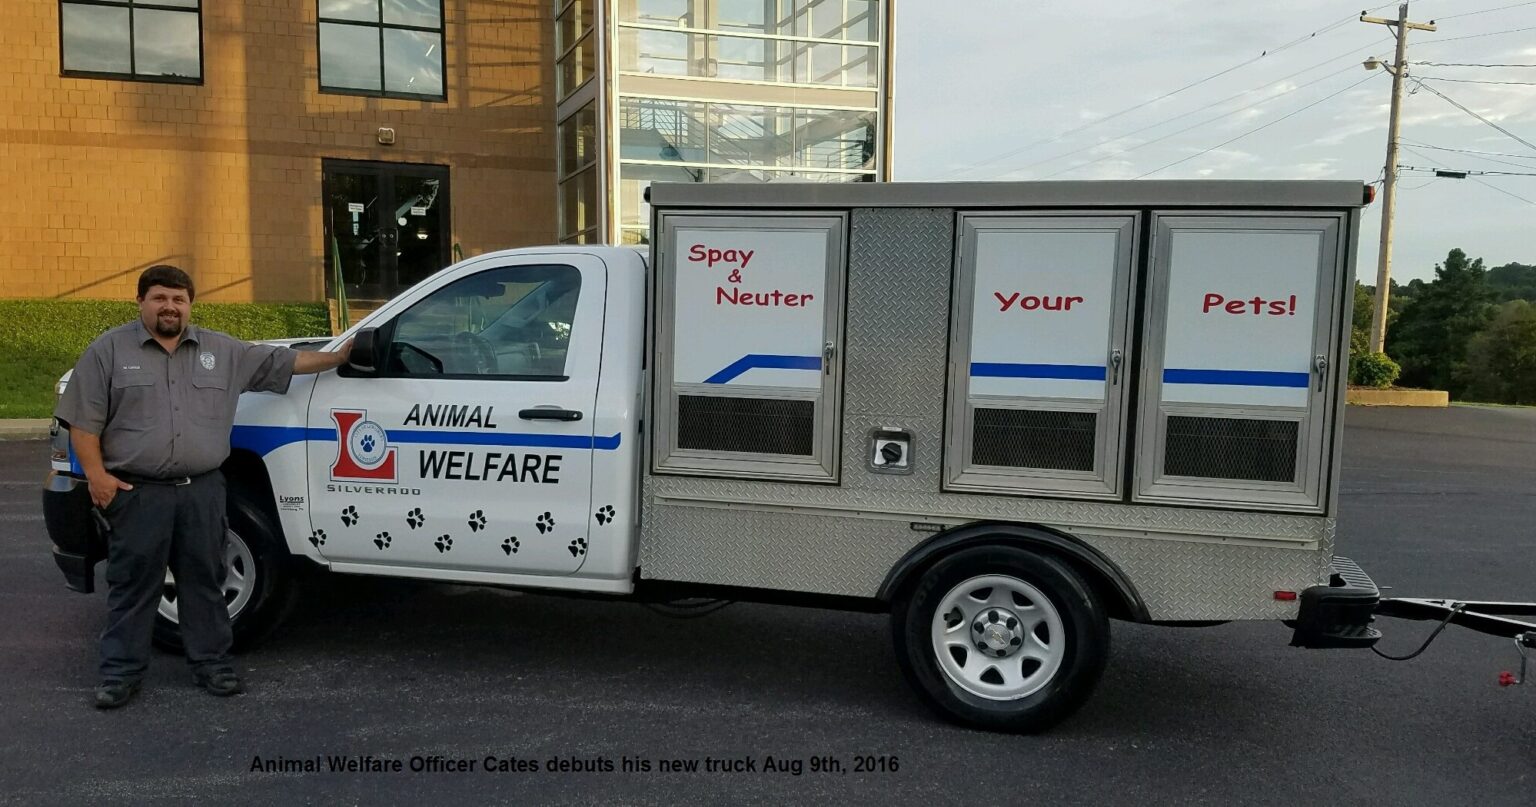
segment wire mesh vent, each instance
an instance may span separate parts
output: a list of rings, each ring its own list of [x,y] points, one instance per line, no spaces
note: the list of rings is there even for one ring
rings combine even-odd
[[[682,449],[808,456],[813,454],[815,426],[814,401],[800,400],[680,395],[678,401],[678,446]]]
[[[972,464],[982,465],[1092,472],[1094,468],[1098,414],[1090,412],[977,408],[974,413]]]
[[[1296,477],[1299,421],[1180,416],[1169,416],[1163,473],[1174,476],[1276,482],[1294,482]]]

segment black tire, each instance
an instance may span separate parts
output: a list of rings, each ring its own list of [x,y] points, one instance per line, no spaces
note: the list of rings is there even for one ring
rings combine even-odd
[[[1075,712],[1089,698],[1106,664],[1110,635],[1107,613],[1090,587],[1074,569],[1054,557],[1006,546],[991,545],[962,549],[936,562],[893,603],[892,625],[896,656],[909,683],[940,716],[966,726],[995,731],[1030,733],[1046,730]],[[936,610],[949,594],[963,584],[985,576],[1000,576],[1020,581],[1042,594],[1058,615],[1065,646],[1058,651],[1059,663],[1039,687],[1010,700],[984,697],[968,690],[942,666],[933,631]],[[956,648],[950,655],[978,652],[965,648]],[[985,653],[976,662],[987,667]],[[1031,673],[1022,673],[1022,680],[1028,681]],[[1032,662],[1021,662],[1028,671]]]
[[[234,650],[238,652],[255,646],[268,637],[291,611],[294,599],[296,569],[277,525],[265,509],[231,479],[227,497],[227,514],[231,540],[244,542],[251,559],[251,569],[246,571],[251,583],[250,597],[230,615]],[[154,643],[163,650],[176,653],[184,651],[179,625],[162,611],[157,612],[153,635]]]

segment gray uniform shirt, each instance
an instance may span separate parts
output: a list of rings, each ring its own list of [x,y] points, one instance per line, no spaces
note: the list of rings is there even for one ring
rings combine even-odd
[[[238,396],[245,391],[286,392],[290,384],[297,352],[286,347],[252,344],[221,333],[188,325],[174,353],[167,353],[138,319],[103,333],[82,353],[55,411],[56,417],[72,426],[100,436],[105,469],[146,477],[167,478],[200,474],[218,468],[229,455],[231,433]]]

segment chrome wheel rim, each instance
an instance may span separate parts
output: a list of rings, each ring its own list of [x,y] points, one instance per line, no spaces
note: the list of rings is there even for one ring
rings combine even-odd
[[[223,552],[224,574],[223,596],[227,604],[229,615],[232,621],[248,603],[253,593],[256,574],[253,556],[248,546],[234,530],[226,530],[226,539]],[[163,591],[158,613],[171,622],[179,624],[177,587],[172,573],[168,567],[165,575]]]
[[[1017,578],[1004,575],[985,575],[964,580],[944,595],[934,613],[931,629],[932,646],[941,670],[954,685],[975,696],[989,700],[1004,701],[1020,699],[1039,691],[1057,674],[1064,660],[1066,640],[1060,613],[1047,596],[1037,588]]]

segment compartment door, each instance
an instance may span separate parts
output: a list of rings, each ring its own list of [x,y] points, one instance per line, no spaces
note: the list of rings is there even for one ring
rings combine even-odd
[[[843,285],[846,272],[845,218],[841,215],[709,215],[663,214],[655,304],[656,342],[653,461],[655,472],[835,483],[837,479]]]
[[[963,215],[960,221],[951,357],[949,432],[946,478],[947,489],[1065,495],[1088,498],[1118,498],[1121,494],[1125,402],[1129,361],[1127,338],[1138,216],[1128,213]]]
[[[1333,426],[1341,366],[1336,326],[1344,268],[1343,215],[1155,215],[1154,234],[1137,449],[1135,500],[1310,512],[1322,511],[1328,469],[1327,434]]]

